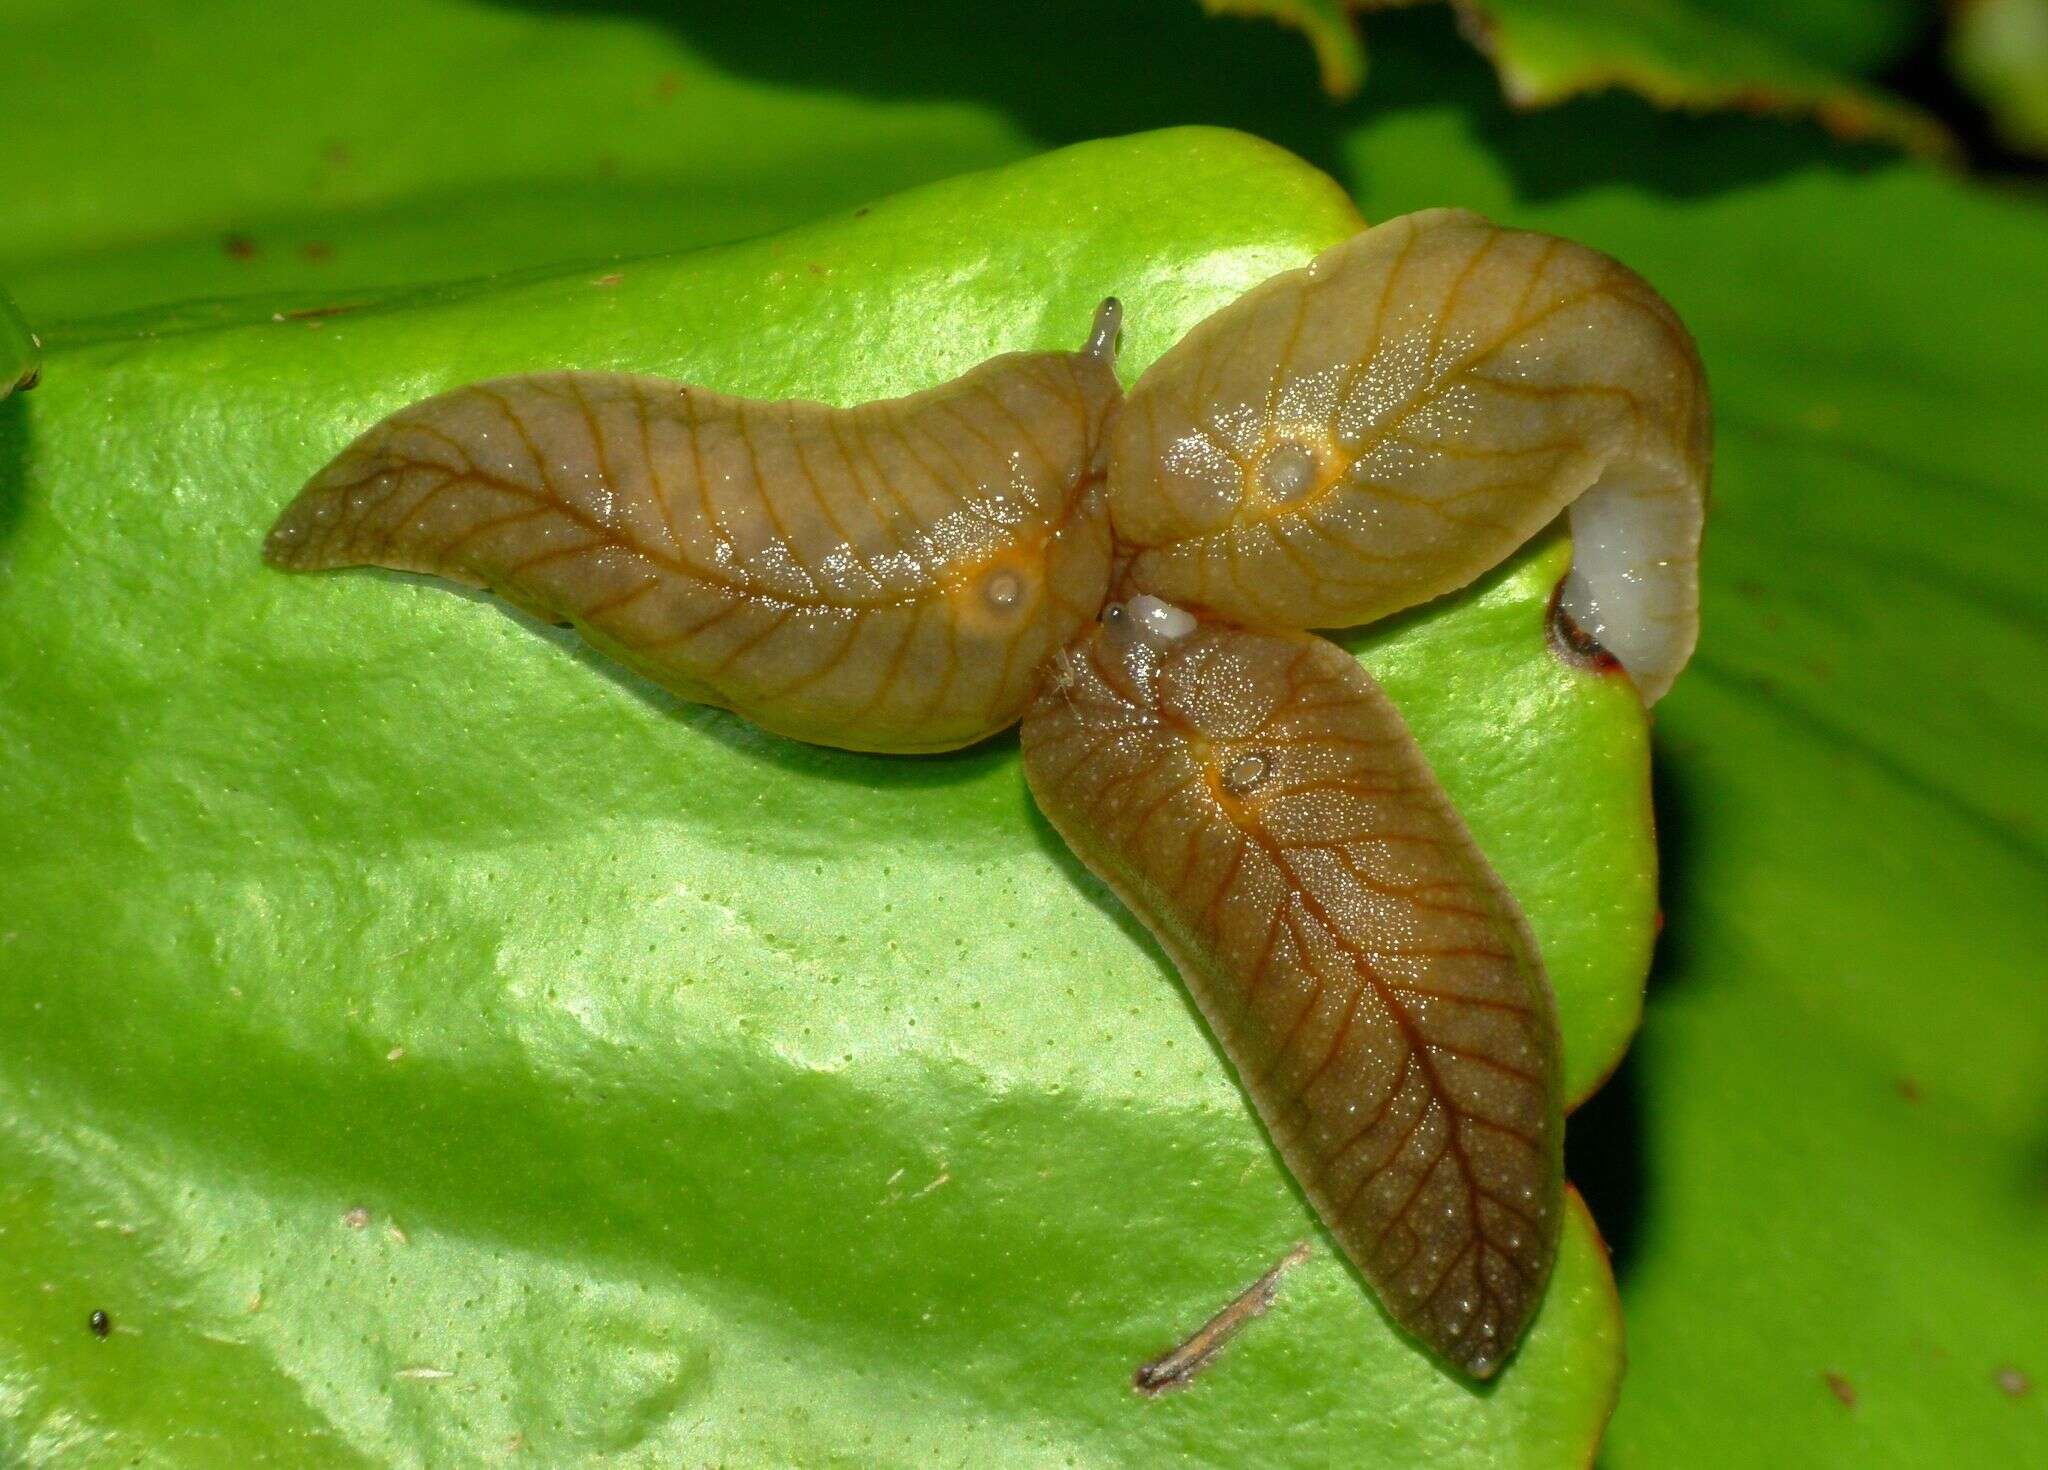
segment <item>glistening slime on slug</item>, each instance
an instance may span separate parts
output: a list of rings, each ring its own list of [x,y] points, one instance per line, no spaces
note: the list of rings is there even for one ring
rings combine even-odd
[[[1108,302],[1081,353],[1010,353],[927,392],[840,411],[812,403],[756,403],[651,377],[574,371],[506,378],[457,389],[403,409],[365,433],[313,479],[272,530],[266,551],[275,565],[308,570],[366,563],[439,575],[493,590],[530,613],[573,622],[592,643],[684,698],[736,710],[774,732],[815,743],[877,751],[937,751],[969,744],[1016,723],[1037,685],[1039,667],[1096,617],[1108,588],[1111,546],[1100,472],[1106,421],[1121,394],[1112,367],[1119,310]]]
[[[301,571],[365,564],[440,574],[559,621],[683,698],[721,705],[795,739],[870,751],[944,751],[1021,721],[1025,776],[1047,818],[1170,954],[1322,1220],[1401,1326],[1475,1378],[1496,1373],[1533,1318],[1556,1255],[1562,1208],[1560,1054],[1554,1003],[1533,936],[1385,696],[1353,658],[1307,629],[1361,624],[1468,584],[1565,511],[1575,547],[1560,610],[1619,659],[1648,703],[1666,691],[1692,649],[1709,442],[1706,389],[1693,344],[1667,305],[1639,278],[1595,251],[1439,209],[1370,229],[1214,314],[1153,365],[1122,401],[1112,366],[1120,309],[1106,301],[1081,352],[1011,353],[923,394],[850,408],[750,402],[650,377],[568,372],[501,379],[425,399],[374,426],[315,476],[270,532],[270,561]]]

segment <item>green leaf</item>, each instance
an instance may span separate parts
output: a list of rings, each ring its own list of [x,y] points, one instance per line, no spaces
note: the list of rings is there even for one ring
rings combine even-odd
[[[1912,12],[1897,4],[1832,8],[1843,23],[1799,37],[1799,18],[1812,19],[1809,8],[1752,0],[1469,0],[1468,27],[1497,68],[1510,101],[1526,106],[1548,104],[1578,93],[1621,84],[1664,106],[1792,113],[1810,115],[1844,138],[1877,137],[1926,152],[1943,152],[1948,139],[1939,124],[1916,109],[1863,84],[1841,65],[1870,33],[1900,32]]]
[[[41,329],[106,345],[59,361],[132,370],[114,413],[73,398],[51,481],[91,491],[67,527],[88,594],[46,571],[5,616],[9,761],[54,684],[78,707],[40,740],[105,773],[86,799],[0,797],[8,879],[67,852],[154,841],[148,902],[66,900],[65,969],[11,961],[41,889],[0,889],[0,1075],[10,1087],[0,1217],[6,1228],[1,1459],[75,1464],[112,1441],[161,1459],[374,1463],[402,1435],[463,1464],[497,1448],[448,1425],[463,1380],[399,1380],[344,1394],[376,1341],[531,1348],[505,1416],[559,1404],[561,1459],[594,1458],[608,1428],[666,1413],[702,1422],[685,1463],[759,1431],[864,1464],[946,1417],[955,1459],[997,1442],[1011,1461],[1352,1460],[1489,1444],[1340,1336],[1376,1321],[1349,1275],[1321,1257],[1192,1393],[1151,1405],[1141,1447],[1104,1430],[1132,1401],[1048,1389],[1080,1343],[1095,1392],[1266,1265],[1301,1218],[1190,1016],[1153,1010],[1175,987],[1156,971],[1103,1001],[1088,1053],[1194,1080],[1200,1118],[1119,1073],[1057,1077],[1090,1113],[1010,1130],[978,1079],[891,1111],[737,1049],[710,1074],[658,1070],[677,1038],[628,1034],[671,997],[570,986],[588,1022],[536,1003],[512,1036],[472,1022],[426,1082],[383,1061],[401,1024],[541,993],[584,905],[573,897],[472,957],[473,927],[406,955],[445,897],[388,879],[342,951],[385,963],[344,979],[317,953],[297,978],[245,953],[295,918],[255,907],[277,885],[330,883],[318,862],[280,880],[232,839],[274,793],[217,776],[248,686],[208,725],[205,689],[253,618],[238,591],[221,630],[150,601],[174,579],[210,592],[243,574],[241,526],[201,532],[223,496],[256,524],[282,489],[191,464],[288,389],[206,381],[223,362],[305,368],[234,333],[123,347],[116,334],[360,300],[414,296],[480,345],[508,330],[482,295],[467,319],[419,284],[772,228],[912,182],[1074,138],[1197,118],[1251,128],[1337,173],[1372,218],[1445,202],[1584,237],[1644,270],[1698,329],[1722,414],[1702,660],[1657,712],[1667,931],[1635,1056],[1571,1125],[1571,1159],[1617,1252],[1632,1363],[1603,1462],[1619,1467],[2027,1464],[2048,1458],[2042,1149],[2042,636],[2040,442],[2043,212],[1795,124],[1660,112],[1617,92],[1517,114],[1439,8],[1372,18],[1373,84],[1349,107],[1328,105],[1299,38],[1186,6],[788,5],[570,13],[426,0],[372,28],[349,6],[0,4],[0,130],[36,145],[0,151],[0,267]],[[936,1148],[990,1119],[1026,1191],[974,1219],[999,1261],[926,1267],[951,1228],[922,1217],[827,1248],[777,1236],[792,1195],[675,1190],[764,1142],[809,1159],[900,1137],[905,1195],[936,1179]],[[393,668],[354,683],[365,699],[508,717],[441,591],[365,587],[372,631],[469,678],[458,687]],[[399,857],[421,846],[461,856],[502,829],[508,800],[415,711],[474,822],[421,830],[300,795],[280,813]],[[659,1133],[688,1106],[730,1122],[765,1093],[879,1121],[782,1141],[757,1122],[689,1168],[646,1144],[610,1160],[603,1116]],[[18,497],[57,378],[0,406],[0,566],[34,537],[57,559],[64,539]],[[640,724],[607,708],[574,787],[682,822],[674,772],[618,767],[615,735]],[[319,382],[260,434],[296,475],[326,451],[299,427],[389,407],[408,384],[323,407]],[[988,995],[1069,1048],[1078,1012],[1034,959]],[[394,1183],[446,1208],[406,1244],[334,1222]],[[1848,6],[1779,5],[1775,36],[1830,72],[1868,68],[1880,52],[1793,37]],[[1018,788],[979,766],[926,800],[1013,823]],[[379,743],[341,763],[343,796],[423,769],[416,753]],[[92,572],[107,535],[175,526],[191,573],[135,552]],[[572,700],[486,750],[535,753],[513,802],[540,780]],[[1580,1418],[1531,1405],[1540,1462],[1581,1462]],[[176,433],[119,448],[120,481],[92,486],[101,438],[129,419]],[[317,163],[340,120],[362,190],[334,198]],[[785,967],[837,972],[830,934],[790,925]],[[833,1323],[872,1316],[823,1382],[802,1376]],[[486,1121],[524,1145],[493,1177],[461,1141]],[[1137,1246],[1100,1217],[1104,1197],[1168,1220]],[[680,1268],[708,1243],[740,1263],[722,1295]],[[534,634],[512,626],[481,645],[500,675],[523,667]],[[985,859],[961,840],[952,866],[896,871],[942,892]],[[287,298],[108,316],[246,286]],[[1018,312],[1006,340],[1068,340],[1072,331]],[[1002,1330],[989,1350],[946,1307],[964,1299]],[[402,964],[464,987],[403,1000]],[[313,712],[363,728],[345,690],[320,693]],[[1019,1279],[1051,1305],[1029,1327],[1007,1293]],[[364,317],[274,327],[321,343]],[[606,1093],[625,1045],[660,1049]],[[230,971],[262,965],[289,979],[255,991]],[[616,942],[573,973],[645,958]],[[95,1304],[117,1311],[105,1344],[82,1326]],[[137,654],[121,630],[196,647]],[[828,1172],[813,1199],[870,1197]],[[1085,890],[1046,875],[1048,906]],[[220,893],[249,895],[215,933]]]
[[[1646,1175],[1626,1289],[1633,1363],[1611,1443],[1615,1464],[1659,1467],[1745,1454],[1722,1435],[1730,1414],[1770,1426],[1770,1464],[2027,1463],[2048,1454],[2044,1405],[2000,1390],[2002,1370],[2048,1370],[2048,1223],[2041,1169],[2048,1035],[2041,999],[2044,854],[2039,814],[2048,739],[2042,500],[2035,473],[2048,297],[2020,283],[2048,250],[2048,221],[2037,207],[1998,200],[1916,167],[1852,174],[1785,148],[1768,184],[1653,210],[1588,199],[1543,215],[1620,250],[1669,288],[1698,333],[1720,397],[1720,466],[1704,617],[1712,631],[1685,685],[1658,709],[1668,864],[1664,981],[1631,1078]],[[1829,1392],[1828,1373],[1851,1386],[1853,1409]]]
[[[300,481],[363,424],[440,386],[543,365],[647,369],[752,395],[858,400],[934,382],[998,350],[1076,341],[1102,294],[1130,307],[1123,368],[1134,373],[1209,311],[1358,226],[1328,179],[1256,140],[1194,129],[1092,145],[936,186],[764,241],[427,304],[77,346],[6,431],[30,452],[1,597],[5,932],[0,1200],[12,1317],[0,1322],[10,1452],[212,1464],[270,1440],[331,1462],[467,1461],[517,1437],[540,1458],[783,1464],[1227,1457],[1274,1463],[1580,1464],[1611,1407],[1621,1346],[1603,1250],[1578,1210],[1538,1325],[1499,1383],[1475,1390],[1404,1342],[1327,1248],[1194,1392],[1146,1403],[1128,1378],[1314,1226],[1166,963],[1030,808],[1010,737],[954,757],[890,760],[798,746],[668,698],[481,602],[396,577],[283,578],[258,562],[261,531]],[[1643,720],[1624,685],[1559,665],[1545,644],[1544,605],[1567,551],[1549,541],[1475,591],[1374,637],[1367,649],[1552,951],[1575,1079],[1607,1070],[1633,1020],[1650,915]]]
[[[1948,53],[1959,80],[1983,102],[2002,141],[2013,149],[2039,156],[2048,155],[2048,0],[1968,0],[1953,7]]]
[[[757,7],[707,8],[682,36],[651,14],[639,22],[455,0],[419,0],[371,25],[350,0],[276,6],[257,0],[205,0],[179,6],[0,0],[0,41],[13,69],[0,94],[0,135],[36,143],[0,151],[0,270],[54,343],[79,322],[165,301],[293,292],[264,310],[404,295],[425,283],[686,248],[780,229],[903,187],[1034,151],[1029,131],[990,109],[943,97],[880,106],[824,76],[781,83],[750,78],[743,62],[765,58]],[[826,59],[858,49],[871,18],[805,4],[804,34]]]

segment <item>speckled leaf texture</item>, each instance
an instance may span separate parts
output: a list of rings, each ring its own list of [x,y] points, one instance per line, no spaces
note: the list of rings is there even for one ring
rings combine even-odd
[[[1641,1037],[1568,1129],[1568,1161],[1614,1251],[1629,1361],[1599,1462],[1619,1467],[2019,1464],[2048,1457],[2044,1138],[2042,593],[2040,208],[1797,123],[1667,114],[1619,93],[1519,113],[1440,7],[1367,19],[1371,75],[1354,102],[1331,106],[1300,36],[1184,5],[921,6],[575,7],[427,0],[374,27],[351,5],[2,3],[0,37],[21,81],[0,91],[0,276],[52,348],[41,385],[0,405],[0,1458],[43,1464],[1583,1464],[1614,1386],[1618,1329],[1583,1218],[1525,1352],[1478,1394],[1420,1363],[1329,1252],[1164,964],[1028,813],[1011,743],[932,761],[822,755],[665,705],[494,609],[367,573],[322,587],[259,573],[250,537],[349,434],[415,396],[487,373],[559,365],[717,375],[723,389],[862,397],[933,382],[1005,346],[1067,346],[1104,278],[1156,304],[1126,338],[1127,369],[1152,360],[1188,321],[1352,227],[1343,198],[1271,148],[1209,134],[1144,139],[973,181],[974,233],[867,200],[1081,139],[1195,121],[1245,128],[1324,169],[1372,220],[1446,204],[1609,250],[1664,292],[1699,339],[1719,418],[1699,657],[1655,715],[1662,933]],[[1393,697],[1534,925],[1560,993],[1570,1096],[1598,1087],[1634,1027],[1652,915],[1641,726],[1531,645],[1566,549],[1550,541],[1458,602],[1343,638]],[[1142,1402],[1128,1376],[1249,1282],[1301,1232],[1318,1254],[1189,1390]],[[695,259],[633,260],[812,221],[815,229]],[[1846,7],[1787,7],[1823,37]],[[1554,732],[1534,770],[1509,731]]]

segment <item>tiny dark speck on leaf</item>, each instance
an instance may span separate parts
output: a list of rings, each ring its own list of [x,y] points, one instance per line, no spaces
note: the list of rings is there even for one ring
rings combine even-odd
[[[679,73],[670,71],[661,74],[657,80],[655,90],[657,98],[664,100],[674,97],[680,89],[682,80]]]
[[[1857,1394],[1853,1386],[1845,1376],[1835,1372],[1828,1372],[1823,1375],[1828,1389],[1838,1401],[1846,1407],[1853,1409],[1857,1403]]]
[[[1922,1092],[1918,1083],[1910,1077],[1901,1077],[1896,1084],[1897,1092],[1901,1099],[1908,1103],[1918,1103],[1922,1097]]]
[[[862,218],[867,216],[871,211],[870,206],[860,206],[853,211],[854,218]]]
[[[2010,1397],[2017,1398],[2027,1395],[2032,1389],[2031,1381],[2027,1375],[2014,1367],[2007,1366],[1999,1369],[1995,1376],[1995,1381],[2000,1391]]]
[[[304,259],[310,262],[321,262],[331,259],[334,253],[333,247],[330,243],[320,240],[312,240],[304,243],[299,250]]]
[[[251,237],[245,234],[237,232],[225,235],[221,242],[221,248],[228,257],[238,260],[249,260],[257,254],[257,245]]]
[[[108,1337],[111,1331],[111,1320],[108,1314],[103,1310],[96,1309],[89,1315],[89,1328],[95,1336],[102,1339]]]

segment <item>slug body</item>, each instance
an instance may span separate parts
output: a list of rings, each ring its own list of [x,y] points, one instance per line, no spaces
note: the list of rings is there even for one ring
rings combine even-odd
[[[453,390],[402,410],[370,429],[317,474],[272,530],[266,551],[274,565],[303,571],[364,564],[431,574],[490,589],[541,618],[573,622],[589,641],[684,698],[737,710],[768,729],[805,741],[875,751],[935,751],[972,743],[1016,722],[1048,657],[1096,617],[1108,585],[1110,549],[1099,467],[1106,418],[1120,395],[1106,348],[1007,355],[925,393],[841,410],[804,402],[756,403],[651,377],[567,372],[508,378]],[[1096,326],[1114,338],[1114,304]]]
[[[1071,650],[1025,717],[1024,770],[1038,804],[1067,843],[1159,937],[1226,1051],[1291,1170],[1341,1244],[1401,1325],[1476,1376],[1490,1375],[1522,1331],[1547,1279],[1560,1230],[1562,1125],[1555,1009],[1532,936],[1388,700],[1352,656],[1320,637],[1204,624],[1161,635],[1125,611]]]
[[[1364,623],[1464,586],[1568,510],[1575,560],[1557,600],[1577,630],[1616,656],[1647,703],[1670,687],[1696,637],[1695,571],[1708,474],[1707,395],[1696,352],[1671,310],[1640,279],[1595,251],[1439,209],[1370,229],[1220,310],[1154,363],[1123,401],[1111,368],[1120,309],[1106,302],[1082,351],[1010,354],[914,397],[848,408],[750,402],[653,378],[569,372],[504,379],[432,397],[375,425],[312,480],[270,533],[270,560],[293,570],[376,564],[483,586],[584,636],[668,688],[804,741],[877,751],[935,751],[971,743],[1021,719],[1025,776],[1051,824],[1157,937],[1178,968],[1307,1196],[1398,1323],[1468,1375],[1490,1377],[1512,1352],[1540,1303],[1557,1249],[1562,1211],[1561,1057],[1555,1007],[1534,938],[1388,700],[1353,658],[1307,629]]]
[[[1558,238],[1503,229],[1462,210],[1430,210],[1386,222],[1263,284],[1192,330],[1139,379],[1111,437],[1112,522],[1135,588],[1248,625],[1295,628],[1354,627],[1456,589],[1493,567],[1569,505],[1575,558],[1560,604],[1577,626],[1617,656],[1648,703],[1660,697],[1689,656],[1696,636],[1696,566],[1708,472],[1707,390],[1695,348],[1674,313],[1645,282],[1606,256]]]

